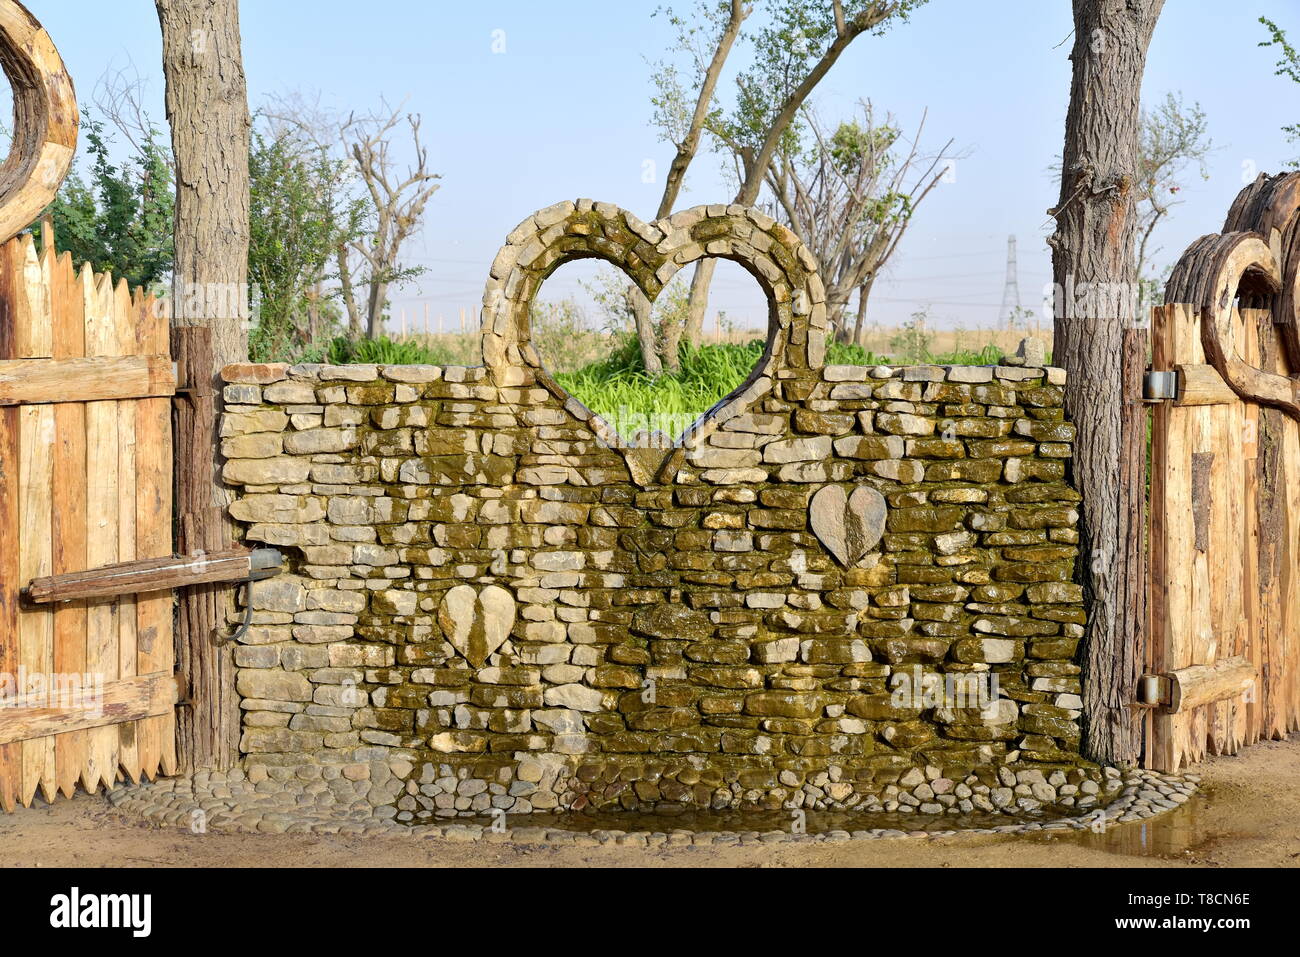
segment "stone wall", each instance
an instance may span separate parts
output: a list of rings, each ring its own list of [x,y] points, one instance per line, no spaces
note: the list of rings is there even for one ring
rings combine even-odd
[[[1092,802],[1100,775],[1078,758],[1079,668],[1073,663],[1084,616],[1075,584],[1077,497],[1065,480],[1074,428],[1063,421],[1061,370],[1025,367],[825,367],[826,303],[815,260],[790,231],[758,211],[738,206],[700,206],[649,224],[612,205],[578,199],[535,212],[513,230],[492,265],[483,303],[483,368],[250,366],[227,369],[224,479],[240,493],[231,510],[249,539],[289,550],[294,574],[253,586],[253,624],[237,650],[247,758],[256,773],[370,777],[370,803],[392,802],[400,819],[592,805],[856,806],[953,812]],[[680,268],[707,256],[734,259],[753,275],[769,299],[769,347],[747,380],[675,442],[648,429],[626,441],[551,380],[530,342],[532,297],[564,261],[595,256],[615,264],[652,299]]]
[[[1052,778],[1071,795],[1092,772],[1077,756],[1080,691],[1075,655],[1084,620],[1074,568],[1078,496],[1065,481],[1074,428],[1063,421],[1061,370],[1017,367],[779,367],[744,413],[720,415],[657,468],[644,469],[591,425],[589,414],[525,364],[503,377],[486,368],[245,366],[228,368],[222,436],[226,480],[239,494],[231,510],[249,540],[286,550],[293,574],[253,585],[253,624],[236,650],[247,760],[252,765],[338,764],[350,775],[385,761],[385,793],[409,820],[485,811],[678,802],[712,805],[894,806],[916,786],[941,810],[1014,804],[1044,799],[1027,785]],[[901,694],[918,675],[997,677],[997,701],[988,707]],[[1020,792],[997,788],[1000,765],[1021,769]],[[957,798],[951,781],[992,783]]]

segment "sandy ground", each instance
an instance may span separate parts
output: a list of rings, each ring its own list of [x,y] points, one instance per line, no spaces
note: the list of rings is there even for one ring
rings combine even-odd
[[[1074,834],[1063,837],[964,837],[823,844],[662,848],[518,846],[394,838],[299,835],[195,834],[144,824],[111,808],[102,797],[86,795],[0,817],[0,866],[146,867],[371,866],[653,866],[657,867],[912,866],[994,867],[1009,866],[1162,867],[1300,866],[1300,735],[1286,741],[1259,744],[1234,757],[1210,759],[1201,769],[1207,796],[1153,822],[1114,828],[1105,835]]]

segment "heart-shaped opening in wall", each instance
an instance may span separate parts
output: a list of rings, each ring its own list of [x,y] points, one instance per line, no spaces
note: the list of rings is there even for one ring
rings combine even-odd
[[[715,260],[705,308],[691,313],[692,268],[685,268],[674,276],[651,303],[621,270],[597,258],[566,263],[549,276],[533,301],[529,317],[532,345],[554,382],[612,429],[627,447],[672,448],[711,409],[745,385],[768,353],[770,305],[762,288],[744,268],[731,261]]]
[[[621,452],[634,481],[644,486],[669,480],[679,450],[692,448],[732,418],[747,412],[772,393],[777,379],[793,370],[817,369],[825,362],[826,296],[815,259],[793,232],[760,211],[737,205],[695,206],[649,224],[612,204],[583,200],[559,203],[531,215],[512,231],[492,264],[484,298],[482,355],[497,384],[507,388],[537,381],[562,400],[569,414],[588,424],[602,443]],[[682,423],[664,419],[665,397],[648,398],[646,407],[660,413],[659,423],[637,421],[635,415],[615,426],[576,397],[579,368],[568,372],[568,389],[547,368],[538,350],[537,323],[545,340],[547,325],[576,325],[577,318],[554,313],[555,303],[539,296],[542,285],[564,264],[589,259],[603,260],[616,270],[608,288],[612,294],[634,285],[651,305],[659,301],[659,316],[671,314],[674,300],[686,297],[688,267],[703,260],[730,261],[744,273],[728,273],[734,289],[737,276],[747,274],[759,288],[766,305],[766,332],[761,344],[732,352],[746,366],[748,348],[759,355],[738,386],[676,434]],[[592,401],[618,421],[617,401],[611,409],[609,393]],[[693,410],[683,407],[680,415],[689,419]],[[721,323],[714,317],[714,335]]]

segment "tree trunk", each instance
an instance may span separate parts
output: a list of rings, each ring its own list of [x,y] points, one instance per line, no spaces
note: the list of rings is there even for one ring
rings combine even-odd
[[[383,281],[373,281],[370,285],[368,307],[368,336],[373,339],[382,336],[384,332],[384,309],[387,299],[388,283]]]
[[[698,261],[693,274],[688,303],[687,315],[684,335],[687,341],[697,346],[701,340],[705,315],[707,311],[710,285],[717,263],[717,259],[707,258]]]
[[[652,318],[652,304],[635,284],[629,284],[626,290],[626,298],[628,306],[632,313],[642,359],[647,373],[656,376],[662,372],[662,365],[658,351],[658,345]]]
[[[321,307],[323,300],[324,291],[322,282],[318,279],[312,286],[307,298],[308,305],[307,326],[307,341],[303,344],[308,346],[315,345],[322,337],[322,330],[323,320]]]
[[[347,315],[347,336],[354,341],[362,337],[362,322],[352,278],[351,268],[348,262],[348,250],[346,245],[340,245],[336,251],[336,261],[339,278],[341,295]]]
[[[174,325],[204,325],[212,330],[214,373],[227,364],[247,360],[247,268],[249,237],[249,151],[250,121],[241,53],[237,0],[155,0],[162,31],[166,111],[171,128],[176,177],[173,319]]]
[[[193,368],[191,382],[201,393],[206,383],[212,391],[213,415],[220,411],[220,369],[229,363],[247,361],[250,121],[241,51],[237,0],[155,0],[162,34],[166,113],[171,127],[176,181],[173,327],[200,326],[210,330],[211,353],[208,369]],[[178,760],[182,768],[231,768],[238,758],[239,710],[232,650],[215,642],[210,626],[233,612],[232,590],[226,588],[218,595],[182,595],[182,601],[207,605],[209,611],[180,616],[178,661],[189,661],[191,707],[178,710]],[[231,527],[224,510],[230,498],[219,480],[221,461],[217,442],[212,443],[211,520],[199,546],[210,550],[231,540]]]
[[[1141,730],[1134,706],[1142,653],[1142,621],[1131,601],[1142,588],[1142,549],[1127,547],[1142,540],[1143,457],[1130,454],[1135,443],[1143,441],[1140,416],[1134,415],[1123,357],[1125,330],[1134,324],[1137,280],[1134,246],[1136,223],[1133,189],[1140,128],[1140,95],[1147,49],[1164,0],[1074,0],[1075,36],[1072,83],[1063,154],[1061,200],[1055,211],[1057,230],[1050,240],[1057,297],[1053,361],[1067,370],[1066,411],[1078,429],[1073,462],[1075,484],[1083,495],[1078,576],[1083,586],[1089,618],[1081,658],[1084,693],[1084,751],[1093,760],[1129,766],[1138,760]],[[1074,295],[1085,288],[1110,292],[1078,303]]]
[[[852,340],[853,345],[864,346],[865,324],[870,291],[874,283],[874,272],[871,277],[859,286],[857,312]]]
[[[752,9],[742,0],[731,0],[729,18],[702,81],[690,124],[670,166],[656,217],[657,221],[671,215],[690,164],[696,155],[703,130],[722,70],[743,23]],[[671,349],[666,341],[663,362],[659,356],[651,319],[652,305],[635,285],[629,284],[628,298],[635,320],[644,365],[651,374],[659,374],[665,361],[672,372],[680,371],[677,347],[683,330],[665,330],[672,338]],[[688,322],[687,340],[698,345],[703,312],[701,306],[693,333]],[[692,309],[687,316],[697,317]],[[712,276],[712,260],[708,274]],[[707,282],[703,292],[707,298]],[[693,280],[692,297],[696,287]]]
[[[776,114],[758,151],[744,157],[745,178],[733,202],[745,206],[753,206],[760,194],[768,169],[784,136],[806,100],[856,37],[873,28],[895,12],[889,5],[877,4],[865,10],[849,24],[842,20],[842,11],[837,10],[836,37],[803,79],[787,97]],[[687,340],[693,344],[699,343],[708,302],[709,290],[716,260],[704,259],[697,263],[692,281],[686,330]]]

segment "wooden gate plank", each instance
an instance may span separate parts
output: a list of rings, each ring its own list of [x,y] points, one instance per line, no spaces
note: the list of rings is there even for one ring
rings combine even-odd
[[[1248,708],[1251,714],[1250,741],[1268,735],[1276,705],[1271,675],[1275,666],[1275,634],[1285,618],[1286,597],[1284,583],[1286,553],[1279,536],[1287,521],[1285,483],[1287,468],[1286,441],[1286,417],[1277,410],[1260,408],[1256,403],[1245,403],[1250,409],[1254,428],[1255,460],[1249,476],[1256,493],[1247,545],[1255,557],[1257,575],[1255,592],[1258,611],[1252,622],[1251,640],[1248,655],[1261,677]],[[1247,324],[1242,350],[1245,358],[1267,372],[1277,371],[1281,360],[1279,344],[1272,330],[1270,315],[1255,313],[1255,322]]]
[[[1278,553],[1282,571],[1277,589],[1280,595],[1281,611],[1278,626],[1269,637],[1273,656],[1278,663],[1271,692],[1271,724],[1267,737],[1281,738],[1300,727],[1300,590],[1300,550],[1296,538],[1300,531],[1300,424],[1284,417],[1281,437],[1283,469],[1278,477],[1279,485],[1278,493],[1282,500],[1278,525]]]
[[[19,409],[0,407],[0,538],[9,543],[17,540],[19,525],[18,476],[19,472]],[[0,676],[15,676],[19,666],[18,643],[20,568],[17,548],[0,548]],[[6,813],[15,809],[21,782],[21,746],[17,744],[0,745],[0,805]],[[0,328],[5,325],[4,305],[0,305]],[[0,330],[0,349],[9,347],[4,335]],[[7,302],[7,290],[0,289],[0,303]],[[0,257],[0,276],[5,273],[3,257]]]
[[[19,410],[15,407],[0,407],[0,542],[17,543],[20,521],[19,483],[20,463],[20,427]],[[0,548],[0,675],[12,681],[19,667],[19,590],[21,586],[18,549],[12,546]],[[12,359],[18,355],[17,320],[18,316],[17,289],[8,249],[0,246],[0,359]],[[21,746],[17,744],[0,745],[0,808],[9,813],[15,809],[21,784]]]
[[[24,578],[53,570],[53,456],[55,441],[53,407],[39,406],[21,409],[21,469],[19,491],[22,512],[19,542],[20,565]],[[47,267],[48,257],[37,255],[33,238],[29,233],[12,249],[22,260],[22,281],[18,293],[26,329],[20,324],[20,358],[52,357],[53,331],[51,323]],[[54,673],[54,617],[51,610],[23,608],[20,614],[21,660],[29,675],[50,683]],[[38,790],[47,802],[52,801],[57,789],[55,742],[51,737],[23,742],[23,775],[21,799],[28,806]]]
[[[1158,403],[1153,407],[1150,481],[1149,536],[1150,548],[1147,644],[1145,656],[1147,673],[1159,674],[1169,670],[1166,662],[1172,606],[1169,572],[1171,517],[1168,505],[1175,493],[1176,477],[1173,468],[1174,451],[1171,446],[1171,406],[1166,403]],[[1143,760],[1144,766],[1163,768],[1172,764],[1172,742],[1168,723],[1157,719],[1157,714],[1150,712],[1145,723],[1145,751]],[[1172,306],[1159,306],[1152,311],[1152,364],[1155,369],[1173,369]]]
[[[117,403],[111,400],[86,403],[88,492],[87,511],[89,520],[87,562],[91,567],[119,561],[119,443]],[[87,353],[91,355],[114,355],[118,351],[117,331],[112,319],[111,278],[104,275],[96,276],[83,266],[82,274],[85,311]],[[105,682],[117,680],[121,607],[117,602],[89,606],[87,670],[101,674]],[[93,793],[103,784],[112,787],[119,762],[119,736],[115,727],[101,727],[90,731],[90,759],[83,774],[82,785]]]
[[[54,406],[56,440],[53,496],[58,505],[54,514],[54,574],[64,573],[85,567],[87,531],[86,492],[87,473],[85,408],[81,403],[67,402]],[[56,359],[83,356],[85,351],[84,308],[70,254],[65,253],[55,261],[52,284],[53,350]],[[55,608],[55,670],[63,674],[84,674],[86,670],[87,635],[87,610],[85,602],[71,602]],[[56,737],[56,773],[59,790],[67,797],[73,796],[80,773],[87,758],[88,739],[84,732],[74,731]]]
[[[117,531],[119,561],[129,561],[139,557],[136,550],[137,481],[136,474],[136,404],[133,400],[116,402],[119,443],[118,476],[119,486]],[[120,680],[137,676],[137,611],[135,595],[120,599],[117,659],[117,675]],[[135,317],[131,309],[129,288],[124,280],[120,279],[113,288],[110,300],[117,350],[124,353],[135,352],[138,348]],[[118,766],[133,783],[139,780],[139,770],[135,722],[129,721],[118,724]]]
[[[52,478],[53,410],[48,407],[22,408],[20,416],[20,463],[19,496],[21,507],[19,542],[19,567],[22,580],[52,569]],[[51,610],[25,607],[20,609],[19,631],[20,663],[28,682],[48,681],[53,672],[53,615]],[[39,790],[47,801],[52,800],[55,789],[54,743],[51,739],[25,741],[22,746],[22,774],[20,800],[27,807]]]
[[[171,402],[166,398],[142,400],[136,403],[137,458],[137,556],[160,556],[172,553]],[[173,623],[174,605],[172,593],[137,596],[137,623],[138,629],[137,670],[140,675],[174,674]],[[144,354],[169,354],[170,350],[169,318],[158,309],[154,298],[137,290],[131,302],[136,322],[138,351]],[[137,724],[139,773],[153,779],[158,773],[162,758],[164,736],[174,739],[171,714],[143,718]]]

